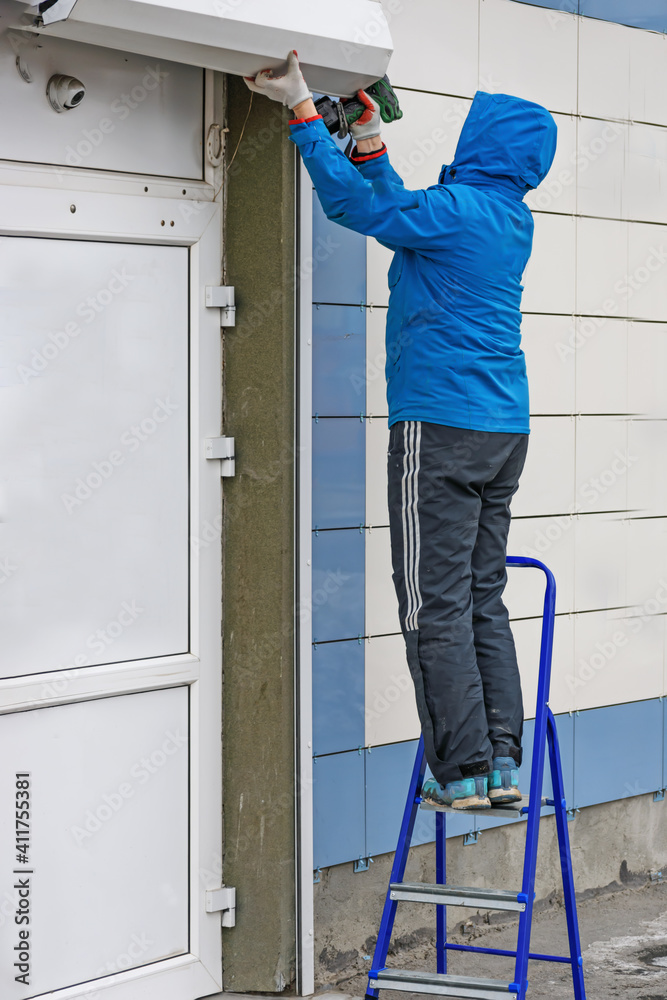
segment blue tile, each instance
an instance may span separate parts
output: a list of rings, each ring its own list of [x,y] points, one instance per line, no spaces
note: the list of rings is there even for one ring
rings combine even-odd
[[[313,191],[313,302],[357,305],[366,301],[366,237],[328,220],[322,209],[318,196]]]
[[[352,527],[358,527],[365,523],[365,425],[359,418],[321,418],[313,422],[313,481],[312,504],[313,527],[318,529]]]
[[[586,16],[619,23],[626,25],[662,32],[667,31],[667,4],[662,0],[580,0],[580,13]]]
[[[364,755],[356,752],[314,758],[314,867],[324,867],[351,861],[366,856],[364,802]]]
[[[315,306],[313,309],[313,413],[326,416],[358,416],[366,411],[366,311],[353,306]]]
[[[364,712],[365,696],[364,647],[357,640],[319,644],[314,647],[312,666],[313,690],[313,751],[315,755],[336,753],[359,748],[365,741],[365,721]]]
[[[313,554],[312,609],[313,640],[319,642],[332,640],[357,638],[364,634],[365,620],[364,580],[365,564],[365,540],[364,533],[354,529],[322,531],[313,534],[312,545]],[[310,609],[300,609],[302,615]]]
[[[662,787],[663,743],[663,705],[658,699],[584,711],[576,714],[574,722],[574,804],[577,808],[652,792]]]

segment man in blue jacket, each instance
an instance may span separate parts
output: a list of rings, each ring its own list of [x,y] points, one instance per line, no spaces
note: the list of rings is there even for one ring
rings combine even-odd
[[[424,190],[408,191],[391,165],[381,137],[379,106],[361,90],[358,95],[367,109],[350,130],[357,143],[350,161],[336,145],[316,110],[295,53],[289,53],[287,71],[279,77],[267,70],[246,81],[250,88],[294,109],[291,139],[298,146],[328,219],[373,238],[395,252],[388,274],[390,290],[386,335],[386,369],[390,435],[388,460],[390,525],[393,569],[401,622],[432,779],[425,782],[423,796],[435,804],[475,810],[520,799],[518,772],[522,756],[523,705],[515,648],[502,596],[506,582],[505,562],[511,502],[524,465],[529,435],[529,399],[524,356],[520,346],[522,275],[532,250],[533,218],[522,198],[546,176],[556,151],[556,125],[551,115],[539,105],[507,95],[477,92],[463,127],[452,164],[443,166],[437,183]]]

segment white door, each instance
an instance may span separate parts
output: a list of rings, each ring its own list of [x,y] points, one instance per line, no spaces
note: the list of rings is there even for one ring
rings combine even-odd
[[[220,433],[219,315],[204,307],[204,284],[219,284],[219,218],[211,204],[192,225],[213,222],[205,241],[188,236],[189,245],[173,245],[74,237],[0,236],[0,815],[0,971],[3,999],[49,996],[145,1000],[189,1000],[221,989],[221,914],[206,912],[207,891],[221,886],[220,470],[204,457],[204,438]]]

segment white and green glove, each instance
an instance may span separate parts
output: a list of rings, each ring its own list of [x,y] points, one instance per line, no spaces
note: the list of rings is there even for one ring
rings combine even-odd
[[[296,51],[292,49],[287,58],[287,71],[278,76],[274,70],[262,70],[254,77],[244,77],[246,84],[251,91],[265,95],[271,99],[291,108],[312,97],[311,93],[301,71]]]

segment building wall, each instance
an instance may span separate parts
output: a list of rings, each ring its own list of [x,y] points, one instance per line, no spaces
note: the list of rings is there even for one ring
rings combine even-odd
[[[527,200],[535,216],[534,253],[524,277],[523,336],[531,389],[531,440],[526,468],[514,504],[509,553],[538,556],[554,570],[558,587],[552,695],[564,755],[569,804],[575,808],[661,790],[667,782],[664,757],[665,615],[667,608],[667,497],[664,456],[667,442],[667,282],[665,164],[667,115],[664,104],[665,35],[573,14],[571,4],[537,6],[512,0],[385,0],[396,49],[388,72],[404,109],[404,119],[384,129],[390,158],[409,188],[436,183],[441,164],[452,161],[458,134],[476,89],[516,94],[546,105],[559,125],[558,151],[550,176]],[[314,275],[313,502],[313,648],[315,791],[315,866],[321,868],[392,851],[419,730],[391,579],[385,469],[387,434],[383,343],[390,251],[326,221],[315,198],[314,241],[328,241],[330,256]],[[512,569],[506,595],[518,649],[528,719],[534,716],[543,585],[535,570]],[[450,837],[490,826],[494,820],[458,818],[448,825]],[[616,4],[616,17],[632,20],[648,14],[642,5]],[[433,827],[426,820],[418,826],[417,840],[430,841]],[[582,13],[599,16],[600,4],[582,3]]]

